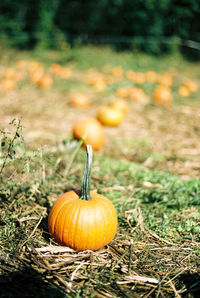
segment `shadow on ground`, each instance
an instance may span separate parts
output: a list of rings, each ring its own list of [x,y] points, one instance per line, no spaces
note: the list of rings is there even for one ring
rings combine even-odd
[[[188,273],[181,276],[180,279],[184,284],[186,286],[186,290],[182,297],[185,298],[199,298],[200,296],[200,275],[196,273],[194,274],[193,274]]]
[[[22,271],[15,272],[4,275],[0,277],[0,297],[12,298],[34,297],[54,297],[58,298],[65,297],[65,295],[62,290],[58,288],[50,282],[45,280],[42,274],[39,274],[30,268],[31,269],[26,269]]]

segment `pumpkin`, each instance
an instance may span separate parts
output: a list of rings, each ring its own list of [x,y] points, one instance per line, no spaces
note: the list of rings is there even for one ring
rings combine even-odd
[[[118,110],[123,112],[123,114],[127,114],[129,109],[129,106],[127,101],[122,98],[117,98],[111,103],[110,107],[111,107]]]
[[[104,105],[100,106],[97,112],[97,117],[100,122],[104,125],[111,126],[118,126],[124,119],[124,113],[121,111],[110,106],[109,106]]]
[[[184,86],[188,88],[190,92],[197,92],[198,90],[198,85],[195,81],[187,79],[184,81]]]
[[[0,83],[1,86],[4,91],[12,91],[15,87],[15,81],[10,79],[3,79]]]
[[[33,61],[29,63],[28,67],[28,71],[29,73],[33,73],[39,69],[42,68],[42,64],[41,63],[36,61]]]
[[[166,105],[167,106],[171,105],[172,101],[172,96],[171,89],[166,86],[161,85],[157,85],[155,89],[154,90],[153,94],[153,98],[155,102],[155,103],[160,104]]]
[[[10,67],[6,68],[3,72],[2,76],[4,79],[13,80],[15,79],[16,71],[16,70]]]
[[[158,77],[156,73],[153,71],[147,71],[145,75],[146,81],[152,83],[156,82]]]
[[[117,88],[116,93],[117,96],[122,98],[126,98],[129,97],[129,89],[124,87],[119,87],[121,88]]]
[[[136,87],[130,87],[129,90],[129,96],[132,100],[138,102],[136,101],[143,102],[147,102],[148,98],[144,91],[140,88]]]
[[[130,70],[129,69],[126,73],[126,77],[128,80],[135,81],[136,75],[136,73],[134,71]]]
[[[43,75],[44,73],[44,69],[41,67],[38,68],[38,69],[33,72],[30,73],[29,80],[32,84],[37,84]]]
[[[80,140],[80,138],[83,142],[83,146],[86,147],[87,144],[92,145],[93,149],[97,151],[102,147],[104,146],[106,137],[105,138],[105,133],[103,127],[99,121],[98,121],[94,118],[90,118],[86,119],[81,119],[76,122],[73,127],[73,134],[74,138]]]
[[[112,73],[114,77],[118,77],[118,78],[122,76],[123,74],[123,69],[119,66],[115,66],[117,67],[112,68]]]
[[[169,87],[171,86],[173,82],[172,75],[170,73],[166,72],[162,74],[161,74],[158,80],[159,84],[162,85]]]
[[[40,79],[39,78],[38,85],[41,87],[39,88],[48,89],[52,88],[53,84],[53,80],[51,76],[48,74],[43,74]]]
[[[62,68],[59,64],[54,63],[52,64],[51,65],[49,69],[49,71],[53,73],[54,75],[58,76]]]
[[[115,236],[117,229],[117,213],[115,208],[111,201],[104,196],[94,192],[90,192],[90,181],[92,161],[92,147],[87,144],[87,157],[82,183],[81,191],[72,190],[65,193],[58,198],[51,209],[48,219],[48,226],[51,237],[59,244],[68,246],[77,251],[90,250],[97,250],[108,244]]]
[[[104,79],[98,79],[98,81],[97,79],[93,85],[93,87],[96,92],[100,92],[106,90],[107,86],[107,85]]]
[[[141,72],[136,72],[135,75],[135,79],[134,80],[136,83],[141,84],[145,83],[145,74]]]
[[[184,86],[180,86],[178,90],[178,94],[183,97],[186,97],[190,95],[190,91],[187,87],[183,85]]]
[[[81,93],[75,93],[71,95],[69,99],[70,100],[70,104],[74,107],[79,108],[84,108],[89,107],[91,103],[90,98],[87,94]]]
[[[71,77],[72,73],[71,69],[70,69],[66,67],[65,68],[63,67],[60,69],[59,76],[60,77],[64,79],[69,79]]]
[[[26,66],[26,61],[22,60],[20,60],[16,62],[16,67],[19,69],[24,69]]]

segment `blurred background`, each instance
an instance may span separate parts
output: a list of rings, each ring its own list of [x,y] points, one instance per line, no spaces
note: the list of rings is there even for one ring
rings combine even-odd
[[[0,128],[5,129],[14,118],[21,117],[24,128],[25,140],[35,148],[40,144],[58,145],[64,140],[73,138],[73,130],[76,120],[89,117],[100,120],[106,135],[106,145],[102,149],[106,154],[126,157],[133,161],[143,163],[150,168],[169,170],[184,176],[196,176],[199,170],[195,162],[200,158],[198,137],[199,123],[200,41],[200,1],[192,0],[103,0],[94,2],[93,0],[37,0],[22,1],[0,0]],[[109,109],[114,106],[123,110],[123,116],[119,116],[114,124],[109,118],[114,112]],[[106,121],[104,113],[108,113]]]
[[[76,45],[92,43],[99,44],[109,44],[118,50],[123,50],[127,49],[143,51],[147,53],[156,54],[160,54],[172,52],[179,49],[184,56],[191,59],[200,59],[200,2],[196,0],[162,0],[158,1],[154,0],[105,0],[97,1],[89,0],[85,1],[79,0],[73,0],[69,1],[65,0],[33,0],[25,1],[1,0],[0,5],[0,36],[1,44],[13,46],[25,49],[32,48],[39,45],[48,48],[61,48],[65,42],[71,45]]]

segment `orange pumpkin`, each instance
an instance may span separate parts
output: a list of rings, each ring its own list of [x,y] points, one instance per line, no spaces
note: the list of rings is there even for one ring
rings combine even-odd
[[[61,78],[65,79],[69,79],[70,78],[72,74],[72,70],[71,69],[62,67],[60,70],[59,75]]]
[[[53,80],[51,76],[49,74],[45,74],[43,75],[42,75],[38,82],[38,85],[41,87],[39,88],[48,89],[52,88],[53,84]]]
[[[125,98],[129,97],[129,89],[124,87],[121,87],[116,90],[116,94],[118,97]]]
[[[12,91],[15,87],[15,81],[10,79],[3,79],[0,83],[1,86],[4,91]]]
[[[136,75],[136,73],[134,71],[130,70],[129,69],[126,73],[126,77],[128,80],[135,81]]]
[[[108,244],[115,236],[117,229],[117,213],[114,206],[110,200],[104,196],[94,192],[90,192],[90,181],[92,161],[92,147],[88,145],[87,148],[87,158],[82,183],[81,191],[69,191],[60,196],[53,205],[48,218],[48,225],[49,231],[53,239],[59,244],[68,246],[77,251],[90,250],[97,250]]]
[[[107,85],[104,79],[98,79],[98,81],[97,79],[93,85],[93,87],[96,92],[100,92],[106,90],[107,86]]]
[[[178,90],[178,94],[183,97],[188,97],[190,95],[190,91],[187,87],[183,85],[184,86],[180,86]]]
[[[158,78],[157,74],[153,71],[147,71],[145,75],[146,81],[152,83],[156,82]]]
[[[32,72],[30,72],[29,81],[33,84],[37,84],[43,75],[44,73],[44,69],[41,67],[39,67],[39,68]]]
[[[187,79],[184,81],[184,86],[188,88],[190,92],[197,92],[198,90],[198,85],[195,81]]]
[[[26,61],[22,60],[20,60],[16,62],[16,67],[20,69],[24,69],[26,66]]]
[[[70,103],[73,107],[80,108],[84,108],[89,107],[91,103],[90,98],[87,94],[81,93],[75,93],[70,96]]]
[[[139,84],[141,84],[145,83],[145,74],[141,72],[137,72],[136,74],[135,72],[135,77],[134,81]]]
[[[100,122],[93,118],[88,118],[90,119],[83,119],[79,120],[74,124],[73,129],[73,134],[74,138],[80,140],[81,138],[83,142],[83,146],[86,147],[87,144],[92,145],[93,149],[97,151],[102,147],[104,146],[106,137],[105,138],[105,133],[103,127],[100,123]]]
[[[158,80],[159,84],[169,87],[171,86],[173,82],[172,75],[170,73],[166,72],[162,74],[161,74]]]
[[[15,79],[16,71],[16,70],[10,67],[6,68],[3,72],[2,77],[5,79],[11,80]]]
[[[59,64],[54,63],[52,64],[51,65],[49,69],[49,71],[53,73],[54,75],[58,76],[62,68]]]
[[[36,71],[41,68],[42,68],[42,64],[41,63],[36,61],[33,61],[29,63],[28,68],[28,72],[31,73],[35,72]]]
[[[129,96],[132,100],[138,102],[136,101],[142,102],[146,102],[148,99],[147,95],[145,93],[141,88],[135,87],[130,87],[129,90]]]
[[[127,114],[129,109],[129,106],[127,101],[121,98],[117,98],[111,103],[110,107],[111,107],[120,111],[122,111],[122,113]]]
[[[118,78],[122,76],[123,74],[123,69],[119,66],[115,66],[117,67],[112,68],[112,73],[114,77],[118,77]]]
[[[160,85],[158,85],[154,90],[153,94],[153,98],[155,102],[155,103],[160,104],[166,105],[167,106],[171,105],[172,101],[172,96],[171,89],[166,86]]]
[[[97,113],[97,117],[100,122],[104,125],[109,126],[117,126],[122,123],[123,119],[124,121],[124,116],[125,116],[123,112],[119,110],[109,106],[103,105],[98,109]]]

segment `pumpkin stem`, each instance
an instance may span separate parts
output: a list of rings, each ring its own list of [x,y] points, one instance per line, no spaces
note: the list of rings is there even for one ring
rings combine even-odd
[[[92,158],[92,147],[91,145],[87,145],[86,148],[86,160],[84,172],[82,180],[81,193],[80,199],[85,200],[89,200],[91,199],[90,192],[90,184],[91,176]]]

